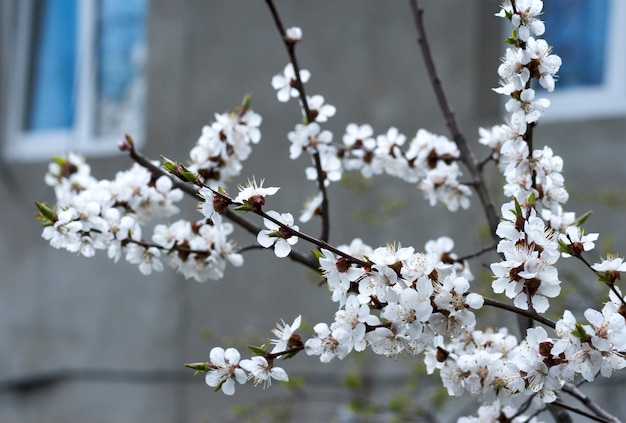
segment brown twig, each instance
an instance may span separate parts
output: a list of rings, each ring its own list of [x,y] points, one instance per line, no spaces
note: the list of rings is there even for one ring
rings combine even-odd
[[[488,298],[484,298],[484,305],[486,305],[506,310],[514,313],[528,318],[543,324],[554,329],[556,325],[555,322],[539,314],[533,310],[525,310],[521,309],[509,304],[504,303]]]
[[[297,80],[296,87],[298,91],[306,119],[308,124],[316,120],[309,107],[308,102],[300,74],[300,70],[295,52],[295,43],[288,39],[284,26],[276,8],[272,0],[266,0],[266,2],[285,46]],[[315,151],[312,155],[317,173],[317,183],[319,191],[322,193],[321,216],[321,222],[322,226],[320,239],[327,242],[330,234],[330,224],[329,205],[326,188],[324,183],[325,179],[324,172],[321,165],[321,157],[316,147]]]
[[[599,421],[615,423],[621,423],[621,420],[607,412],[571,383],[565,383],[562,390],[578,400],[603,420],[597,420]]]
[[[137,163],[150,171],[154,176],[167,175],[172,181],[174,187],[180,189],[187,194],[197,199],[201,199],[198,194],[198,188],[193,184],[184,182],[169,173],[159,166],[156,165],[139,152],[131,145],[128,151],[131,158]],[[251,234],[255,236],[263,229],[241,215],[242,214],[226,208],[224,215],[234,223],[245,229]],[[292,250],[289,256],[290,259],[306,266],[314,270],[319,271],[319,263],[311,256]]]
[[[497,242],[499,240],[495,232],[499,222],[499,218],[487,188],[480,164],[471,150],[465,137],[460,129],[453,111],[443,89],[441,81],[436,68],[429,44],[423,19],[423,10],[418,0],[409,0],[409,1],[418,35],[417,41],[420,48],[431,83],[435,93],[436,98],[453,140],[459,149],[463,163],[465,164],[469,171],[473,180],[472,185],[480,200],[490,229],[491,235]]]

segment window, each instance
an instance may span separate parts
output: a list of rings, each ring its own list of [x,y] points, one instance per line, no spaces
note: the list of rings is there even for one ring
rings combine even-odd
[[[553,52],[562,58],[563,64],[558,74],[559,78],[554,93],[541,94],[551,100],[551,106],[546,112],[546,120],[558,120],[622,116],[626,115],[626,43],[626,25],[622,24],[626,17],[626,1],[620,0],[551,0],[544,2],[544,13],[542,17],[546,24],[546,32],[543,36],[553,48]]]
[[[146,0],[16,0],[14,22],[2,22],[13,26],[15,35],[10,50],[7,91],[10,107],[6,107],[4,157],[16,160],[39,160],[70,151],[76,151],[86,154],[105,154],[117,151],[117,141],[129,132],[139,143],[143,138],[144,122],[146,44]]]

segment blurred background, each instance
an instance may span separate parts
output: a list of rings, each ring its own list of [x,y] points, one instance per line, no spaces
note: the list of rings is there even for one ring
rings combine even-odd
[[[90,260],[52,249],[42,237],[33,201],[55,201],[43,179],[50,157],[75,150],[86,156],[96,177],[109,179],[132,163],[116,149],[116,142],[129,132],[147,156],[185,161],[203,126],[211,122],[215,113],[235,108],[247,92],[253,95],[252,108],[263,116],[263,137],[233,187],[254,176],[282,189],[271,200],[271,209],[299,214],[304,200],[316,191],[303,175],[309,159],[289,160],[287,134],[301,118],[297,102],[278,103],[269,80],[287,64],[287,56],[265,2],[236,0],[0,0],[0,143],[2,152],[0,221],[0,422],[89,422],[362,421],[389,421],[391,408],[409,407],[403,421],[446,422],[476,412],[472,400],[445,399],[437,380],[429,382],[415,361],[379,359],[363,354],[326,365],[303,355],[282,363],[293,381],[288,387],[238,387],[234,399],[215,392],[182,363],[207,360],[212,346],[239,346],[264,343],[280,318],[290,323],[300,313],[305,321],[301,332],[308,335],[316,322],[331,322],[336,308],[315,274],[290,261],[277,259],[270,251],[250,250],[242,268],[229,267],[223,280],[198,284],[168,270],[146,278],[131,264],[110,262],[103,252]],[[546,38],[564,61],[550,110],[535,131],[536,146],[549,145],[565,160],[564,174],[571,198],[566,208],[580,214],[593,209],[585,229],[601,233],[594,256],[626,251],[626,167],[626,53],[625,34],[626,2],[615,0],[545,0]],[[339,112],[325,125],[339,141],[348,123],[369,123],[379,135],[393,125],[410,138],[420,127],[447,136],[416,42],[416,31],[407,1],[301,1],[275,0],[285,26],[300,26],[305,34],[297,50],[301,67],[313,73],[306,93],[323,95]],[[424,0],[425,20],[439,73],[462,128],[481,159],[489,153],[477,143],[479,127],[501,123],[504,109],[501,97],[490,90],[498,85],[497,69],[509,23],[492,16],[498,11],[499,0]],[[448,234],[455,240],[457,255],[468,254],[489,243],[477,198],[472,210],[450,213],[440,207],[431,208],[413,185],[388,178],[369,180],[348,173],[344,181],[330,187],[332,244],[346,244],[356,237],[375,247],[392,241],[421,249],[426,241]],[[561,263],[564,296],[550,317],[558,317],[564,308],[598,307],[605,291],[579,263]],[[620,375],[587,391],[604,407],[622,416],[626,414],[615,390],[625,379]],[[477,290],[488,292],[490,278],[487,256],[473,262]],[[502,202],[500,174],[488,165],[489,183],[497,206]],[[501,324],[509,317],[491,309],[483,316],[489,324]],[[196,221],[195,200],[184,201],[182,215]],[[315,236],[320,230],[316,220],[300,227]],[[241,230],[235,237],[243,246],[255,241]],[[300,241],[296,249],[306,253],[311,247]]]

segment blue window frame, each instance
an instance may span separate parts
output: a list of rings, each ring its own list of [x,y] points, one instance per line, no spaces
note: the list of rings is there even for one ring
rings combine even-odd
[[[14,107],[7,109],[6,140],[3,151],[6,157],[19,160],[37,160],[75,150],[85,154],[105,154],[117,152],[117,141],[126,133],[132,134],[136,141],[142,143],[144,129],[147,0],[19,0],[16,5],[15,36],[11,46],[8,94]]]
[[[544,2],[544,11],[542,18],[546,25],[546,33],[542,36],[553,48],[553,52],[561,57],[563,62],[558,74],[555,92],[541,94],[551,100],[551,106],[546,112],[546,119],[551,120],[560,120],[620,117],[626,114],[626,79],[624,71],[626,64],[626,24],[626,0],[552,0]]]
[[[71,0],[49,0],[39,5],[40,13],[36,15],[33,48],[33,56],[30,69],[30,88],[25,126],[25,130],[46,130],[72,127],[74,120],[74,98],[76,58],[76,3]]]
[[[546,26],[546,32],[544,36],[554,48],[555,52],[565,61],[559,72],[559,88],[601,85],[605,82],[607,61],[606,55],[608,42],[609,0],[551,0],[544,3],[544,19]]]

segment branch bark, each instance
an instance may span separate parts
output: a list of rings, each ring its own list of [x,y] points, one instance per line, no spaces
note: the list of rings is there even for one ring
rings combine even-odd
[[[289,41],[284,26],[276,8],[272,0],[265,0],[271,13],[284,45],[286,49],[297,80],[296,88],[299,93],[300,99],[307,123],[315,122],[315,118],[309,107],[308,102],[302,81],[300,75],[300,71],[295,51],[295,43]],[[314,163],[317,173],[317,183],[319,191],[322,193],[321,216],[321,222],[322,226],[320,239],[327,242],[330,234],[330,217],[329,204],[326,187],[324,184],[325,177],[321,164],[321,157],[316,147],[313,156]]]
[[[468,143],[458,124],[455,114],[448,100],[442,85],[430,48],[423,19],[423,9],[418,0],[409,0],[411,9],[418,35],[417,41],[421,51],[425,64],[437,101],[453,140],[459,149],[462,159],[472,178],[472,185],[480,200],[490,229],[491,235],[497,243],[499,239],[495,233],[499,221],[499,217],[487,188],[482,171],[482,167],[470,148]]]

